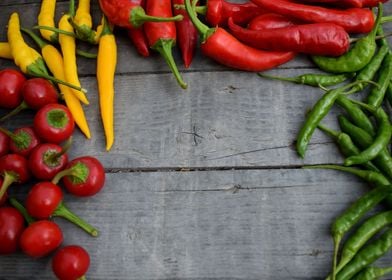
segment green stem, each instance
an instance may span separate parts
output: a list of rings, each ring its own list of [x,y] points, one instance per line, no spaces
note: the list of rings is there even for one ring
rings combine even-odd
[[[206,41],[206,39],[216,30],[213,28],[211,28],[206,25],[200,21],[197,17],[197,15],[191,4],[190,0],[185,0],[185,7],[189,17],[193,24],[200,34],[200,35],[202,42]]]
[[[0,122],[2,122],[11,117],[26,109],[30,108],[29,107],[25,101],[22,101],[20,105],[19,105],[11,111],[5,115],[0,118]]]
[[[28,213],[25,207],[18,201],[14,198],[9,198],[9,203],[20,212],[26,221],[29,225],[36,221],[28,214]]]
[[[0,198],[3,197],[3,196],[8,189],[14,182],[18,181],[18,177],[16,173],[11,172],[7,171],[6,170],[3,174],[3,182],[0,188]]]
[[[47,157],[47,161],[49,162],[53,162],[57,161],[60,157],[68,152],[72,144],[72,135],[65,143],[62,148],[60,152],[56,153],[49,154],[51,155]],[[54,184],[56,184],[60,181],[58,181]]]
[[[69,3],[69,13],[70,17],[74,17],[75,15],[75,2],[74,0],[70,0]]]
[[[82,182],[85,182],[86,180],[86,174],[85,170],[81,170],[85,167],[82,168],[81,165],[83,164],[76,164],[71,167],[67,169],[61,171],[57,173],[53,179],[52,178],[52,183],[56,184],[65,176],[70,176],[74,177],[78,180]]]
[[[98,230],[94,227],[69,210],[63,203],[64,202],[60,202],[60,203],[52,215],[52,216],[61,217],[66,219],[74,224],[78,226],[94,237],[98,236]]]
[[[176,79],[181,88],[186,89],[188,85],[184,82],[175,62],[172,53],[172,48],[174,44],[174,40],[170,39],[160,39],[152,48],[158,51],[164,58],[166,62],[170,68]]]
[[[97,58],[97,54],[96,53],[92,53],[78,49],[76,49],[76,54],[82,57],[93,59]]]
[[[62,34],[68,36],[74,37],[74,38],[76,37],[74,33],[72,32],[67,31],[53,27],[49,26],[43,26],[37,25],[39,26],[34,26],[31,28],[35,29],[39,29],[48,30],[53,32]]]
[[[194,9],[197,14],[206,15],[207,11],[207,6],[196,6],[195,9]],[[175,4],[173,5],[174,9],[180,10],[184,10],[186,9],[185,5],[177,4]]]
[[[179,15],[172,17],[161,17],[151,16],[146,14],[144,9],[140,6],[139,6],[132,8],[130,15],[129,21],[133,27],[137,28],[142,26],[145,22],[163,22],[180,21],[183,19],[183,15]]]
[[[384,23],[391,22],[392,20],[392,15],[390,16],[383,16],[381,19],[381,23],[384,24]]]
[[[83,276],[77,279],[78,280],[86,280],[87,279],[86,276]]]
[[[87,90],[78,86],[71,84],[62,80],[60,80],[48,74],[43,72],[39,66],[39,61],[37,61],[37,62],[33,64],[28,66],[27,69],[28,74],[33,75],[31,76],[41,77],[49,80],[56,83],[61,84],[62,84],[69,87],[83,92],[83,93],[87,93]]]
[[[23,32],[29,35],[33,40],[41,49],[45,47],[45,46],[49,44],[47,43],[33,32],[31,30],[24,28],[20,28]]]

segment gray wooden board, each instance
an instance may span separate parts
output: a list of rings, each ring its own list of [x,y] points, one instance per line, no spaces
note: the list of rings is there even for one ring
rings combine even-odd
[[[87,279],[322,279],[329,272],[332,249],[332,243],[329,231],[331,221],[353,201],[368,190],[366,185],[353,176],[336,171],[320,170],[281,170],[182,172],[144,172],[108,174],[104,191],[89,199],[78,199],[68,196],[64,199],[67,206],[101,230],[101,235],[94,239],[67,222],[57,219],[65,233],[64,244],[81,244],[90,252],[92,261]],[[51,279],[50,256],[36,261],[19,254],[0,258],[0,279]],[[392,260],[390,254],[379,261],[379,265],[388,265]],[[18,189],[18,196],[22,197],[26,189]]]
[[[185,70],[181,64],[178,49],[174,49],[174,56],[189,86],[185,92],[177,86],[164,61],[156,53],[147,59],[140,57],[122,31],[116,30],[119,57],[116,77],[115,144],[110,152],[105,152],[104,137],[100,120],[95,75],[95,61],[78,58],[78,68],[83,86],[89,90],[90,105],[85,107],[93,138],[87,141],[77,130],[70,158],[86,154],[98,157],[108,171],[105,189],[95,197],[80,200],[67,195],[65,201],[69,207],[100,229],[102,235],[95,240],[66,222],[56,219],[65,231],[65,244],[77,243],[86,247],[93,257],[88,279],[322,279],[329,272],[332,249],[329,227],[333,219],[357,197],[367,190],[367,185],[352,176],[334,171],[297,169],[304,164],[329,163],[341,163],[342,159],[334,143],[319,131],[315,133],[304,161],[296,155],[293,144],[307,108],[311,107],[322,92],[317,89],[259,78],[255,74],[231,70],[204,57],[198,51],[191,67]],[[18,254],[0,258],[0,279],[52,279],[49,258],[34,260]],[[9,15],[14,11],[20,12],[23,27],[36,24],[40,0],[13,1],[0,1],[0,41],[6,40],[6,26]],[[306,56],[299,55],[296,59],[268,73],[288,76],[317,71]],[[5,123],[6,127],[13,128],[31,122],[32,112],[26,112]],[[323,122],[331,127],[336,127],[336,114],[343,112],[335,106]],[[56,19],[67,9],[67,1],[58,1]],[[93,0],[92,9],[95,22],[99,21],[98,2]],[[29,187],[14,188],[18,197],[23,198]],[[15,67],[11,61],[0,60],[0,68]],[[379,264],[387,266],[392,260],[389,254]],[[206,169],[210,171],[180,172],[175,170]],[[96,51],[96,47],[81,44],[80,48]],[[386,4],[385,14],[392,13],[392,5]],[[392,24],[385,24],[386,32],[390,32]]]

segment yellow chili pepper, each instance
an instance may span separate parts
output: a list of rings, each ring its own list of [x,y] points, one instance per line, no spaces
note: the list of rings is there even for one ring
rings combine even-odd
[[[0,58],[10,59],[14,59],[13,58],[10,46],[8,42],[0,42]]]
[[[36,43],[41,49],[42,55],[49,69],[57,79],[65,79],[63,58],[60,52],[53,46],[45,42],[36,35],[31,31],[27,29],[22,28],[22,31],[26,32]],[[63,95],[66,104],[74,118],[75,122],[86,137],[86,138],[90,139],[91,135],[87,121],[84,113],[83,108],[79,101],[74,95],[69,87],[60,84],[59,87]]]
[[[75,37],[69,36],[59,33],[59,41],[64,61],[64,70],[66,81],[73,84],[80,86],[80,83],[77,70],[76,53],[76,46]],[[68,32],[73,32],[73,28],[68,21],[69,15],[65,13],[61,18],[59,22],[59,28]],[[81,102],[85,104],[90,104],[85,94],[81,91],[72,89],[72,91],[75,95]]]
[[[101,116],[106,138],[106,151],[110,150],[114,141],[114,115],[113,111],[114,105],[114,79],[117,60],[117,47],[115,38],[105,17],[103,18],[104,24],[100,40],[99,41],[97,64],[97,77],[100,105]]]
[[[15,64],[20,68],[23,73],[28,74],[33,76],[45,78],[59,84],[63,84],[76,89],[83,90],[79,87],[74,85],[58,79],[54,77],[49,75],[44,61],[41,55],[34,49],[27,45],[20,31],[20,24],[19,17],[18,13],[14,12],[10,17],[8,24],[8,28],[7,33],[8,41]]]
[[[38,17],[38,25],[43,26],[55,27],[54,18],[55,14],[56,0],[42,0],[41,4],[41,8]],[[52,31],[42,29],[41,31],[40,29],[41,36],[47,40],[53,42],[57,42],[58,40],[58,34]]]

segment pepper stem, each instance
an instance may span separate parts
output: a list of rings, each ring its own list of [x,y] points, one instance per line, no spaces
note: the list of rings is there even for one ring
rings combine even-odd
[[[94,237],[98,236],[98,231],[96,228],[89,224],[71,211],[65,206],[63,202],[60,202],[60,203],[52,215],[53,216],[61,217],[66,219],[74,224],[78,226]]]
[[[177,15],[173,17],[161,17],[151,16],[146,14],[144,9],[140,6],[139,6],[132,8],[132,9],[130,13],[129,21],[134,28],[137,28],[141,26],[146,22],[163,22],[180,21],[183,19],[183,15]]]
[[[333,138],[338,138],[339,136],[339,132],[329,128],[321,124],[318,124],[317,127],[324,132]]]
[[[72,32],[67,31],[53,27],[49,26],[46,26],[38,25],[31,28],[35,29],[39,29],[48,30],[56,33],[59,34],[59,33],[67,36],[76,37],[76,35]]]
[[[197,14],[206,15],[207,11],[207,6],[196,6],[195,9],[194,9]],[[185,5],[181,4],[175,4],[173,5],[174,9],[179,10],[186,10]]]
[[[9,203],[21,213],[25,220],[29,225],[36,221],[28,214],[28,213],[25,207],[18,201],[14,198],[9,198]]]
[[[27,69],[28,74],[33,75],[31,76],[41,77],[49,80],[56,83],[61,84],[80,91],[84,93],[87,93],[87,90],[78,86],[74,85],[62,80],[56,78],[46,73],[44,73],[38,65],[39,61],[38,61],[32,65],[28,66]]]
[[[11,117],[17,114],[25,109],[28,109],[29,107],[25,101],[22,101],[18,106],[8,113],[0,118],[0,122],[2,122]]]
[[[33,40],[41,49],[45,47],[45,46],[49,44],[47,43],[33,32],[30,30],[26,28],[21,28],[23,27],[19,28],[25,33],[29,35]]]
[[[200,36],[203,43],[215,30],[214,28],[211,28],[206,25],[200,21],[197,17],[197,15],[194,8],[195,6],[194,4],[193,7],[190,1],[191,0],[185,0],[185,8],[187,12],[189,17],[193,24],[200,34]]]
[[[72,144],[72,135],[65,143],[62,147],[61,151],[57,153],[52,153],[46,158],[48,162],[54,162],[63,155],[68,152]]]
[[[181,87],[181,88],[186,89],[188,85],[184,82],[175,62],[172,53],[172,49],[174,41],[175,40],[169,39],[160,39],[152,48],[158,51],[164,58],[174,75],[178,83]]]
[[[17,181],[18,181],[18,175],[15,173],[7,171],[5,171],[4,174],[3,178],[3,182],[0,188],[0,198],[2,198],[5,193],[11,185],[13,183]]]
[[[54,178],[53,176],[52,183],[53,183],[57,185],[60,180],[64,177],[67,176],[71,176],[75,178],[81,182],[85,182],[86,181],[85,170],[81,170],[81,168],[85,168],[81,166],[83,164],[79,163],[81,164],[76,164],[69,168],[61,171],[56,174]]]

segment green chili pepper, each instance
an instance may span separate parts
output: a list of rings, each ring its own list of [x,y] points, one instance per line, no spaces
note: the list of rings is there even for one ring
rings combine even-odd
[[[350,262],[355,255],[365,244],[369,240],[373,237],[385,227],[388,225],[392,224],[392,211],[386,211],[373,216],[367,219],[344,243],[341,253],[340,263],[337,265],[336,272],[342,270],[345,265]]]
[[[378,13],[376,21],[373,30],[365,36],[358,40],[352,48],[346,53],[338,57],[312,56],[313,62],[321,69],[327,72],[338,73],[342,73],[355,72],[360,70],[364,68],[371,60],[375,53],[377,48],[376,39],[377,30],[380,25],[382,17],[383,8],[382,4],[379,4],[378,9]]]
[[[373,107],[358,101],[352,101],[362,106],[368,110],[372,112],[372,113],[376,118],[379,125],[377,132],[377,134],[374,139],[373,143],[358,155],[349,157],[345,160],[344,165],[349,166],[355,164],[360,164],[374,159],[383,149],[387,147],[392,135],[391,126],[388,115],[385,112],[381,107],[374,109]]]
[[[350,118],[353,123],[364,130],[372,136],[376,135],[374,126],[372,122],[360,107],[361,106],[355,105],[357,104],[352,103],[350,99],[343,95],[341,95],[337,98],[336,103],[344,109]]]
[[[364,215],[378,204],[388,195],[392,192],[392,185],[386,186],[379,186],[366,193],[358,199],[336,219],[332,225],[331,230],[334,242],[334,255],[333,260],[332,279],[335,279],[337,255],[340,243],[345,233],[347,233]],[[346,274],[352,269],[345,269],[351,264],[349,264],[337,275],[337,279],[341,280],[346,279]],[[389,239],[392,247],[392,229]],[[360,251],[356,256],[351,262],[356,263],[355,258],[357,258],[360,253]],[[357,264],[354,266],[358,266]],[[359,270],[355,271],[358,272]]]
[[[340,127],[342,131],[348,134],[356,145],[361,149],[365,149],[372,145],[373,141],[374,143],[373,137],[364,130],[353,124],[345,117],[343,115],[339,115],[338,120]],[[391,179],[392,179],[392,158],[387,148],[383,148],[380,152],[372,161],[377,167]]]
[[[344,94],[351,94],[351,91],[343,92],[359,83],[366,82],[364,81],[357,81],[336,89],[332,89],[326,92],[316,103],[308,114],[308,116],[305,121],[299,132],[297,139],[296,146],[298,154],[303,158],[305,154],[308,144],[313,133],[320,121],[327,115],[329,111],[332,107],[339,95]]]
[[[360,273],[355,276],[352,280],[376,280],[385,275],[389,273],[392,273],[392,267],[381,268],[372,266],[371,267],[367,267],[363,269]]]
[[[345,157],[346,157],[354,155],[357,155],[361,152],[358,148],[353,142],[350,136],[347,134],[343,132],[335,131],[320,124],[319,123],[318,128],[333,138],[339,147],[340,150]],[[367,162],[363,164],[364,167],[370,170],[379,172],[378,168],[373,164],[371,162]]]
[[[356,74],[350,73],[340,74],[336,75],[322,74],[312,74],[314,73],[305,74],[294,77],[281,77],[268,75],[261,73],[257,73],[261,77],[284,81],[293,82],[293,83],[307,85],[315,87],[321,87],[319,86],[326,87],[336,85],[343,82],[349,78],[351,78]]]
[[[379,107],[384,99],[384,97],[388,88],[389,87],[392,76],[392,53],[388,52],[385,57],[382,64],[381,69],[380,67],[377,83],[380,87],[373,87],[369,94],[367,98],[367,103],[375,107]]]
[[[392,229],[388,229],[387,231],[382,234],[379,238],[373,241],[366,246],[361,249],[354,257],[337,275],[336,280],[345,280],[352,279],[355,275],[378,259],[380,257],[387,253],[392,246]]]
[[[304,166],[304,168],[317,169],[330,169],[342,171],[350,173],[355,175],[371,184],[375,185],[377,187],[387,186],[391,184],[389,180],[379,172],[370,170],[364,170],[351,167],[336,165],[323,164],[321,165],[314,165]]]

